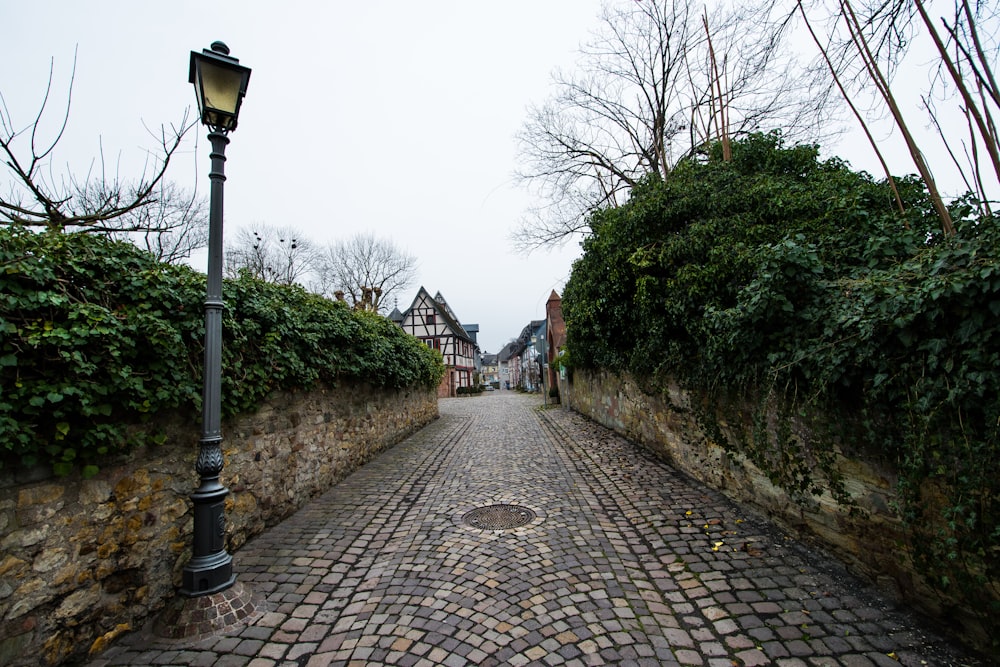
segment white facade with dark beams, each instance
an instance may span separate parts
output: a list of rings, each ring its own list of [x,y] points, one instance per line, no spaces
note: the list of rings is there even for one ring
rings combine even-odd
[[[388,316],[406,332],[418,338],[425,344],[441,353],[446,369],[446,373],[438,390],[438,397],[455,397],[458,387],[473,387],[479,350],[476,338],[460,323],[440,292],[433,297],[421,286],[409,309],[402,313],[396,310]],[[468,325],[473,331],[478,331],[478,325]]]

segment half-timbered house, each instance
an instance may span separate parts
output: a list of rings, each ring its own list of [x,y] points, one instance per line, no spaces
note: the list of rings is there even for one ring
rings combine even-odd
[[[440,351],[447,371],[437,392],[440,397],[455,396],[459,387],[471,387],[474,383],[474,374],[479,351],[476,339],[458,320],[440,292],[433,297],[421,286],[409,309],[402,313],[395,311],[389,316],[406,332],[416,337],[429,347]],[[478,325],[467,326],[478,332]]]

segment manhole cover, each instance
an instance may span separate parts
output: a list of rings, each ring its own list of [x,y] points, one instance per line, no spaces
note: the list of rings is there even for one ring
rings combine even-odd
[[[505,504],[498,504],[478,508],[466,513],[462,518],[463,522],[472,527],[487,530],[499,530],[515,528],[531,522],[536,516],[532,510],[520,506]]]

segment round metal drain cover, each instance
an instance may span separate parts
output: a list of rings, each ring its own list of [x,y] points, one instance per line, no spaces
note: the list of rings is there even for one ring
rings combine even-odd
[[[525,525],[532,521],[536,516],[532,510],[520,506],[505,504],[499,504],[477,508],[467,513],[462,518],[463,522],[472,527],[487,530],[499,530],[515,528]]]

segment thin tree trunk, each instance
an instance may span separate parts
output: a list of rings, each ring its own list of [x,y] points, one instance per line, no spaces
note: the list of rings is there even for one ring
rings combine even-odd
[[[853,41],[866,66],[868,72],[886,103],[902,134],[912,159],[926,186],[933,205],[940,219],[945,235],[950,236],[956,234],[950,214],[938,190],[930,170],[906,123],[886,80],[872,54],[865,38],[860,24],[854,12],[849,0],[841,0],[841,12],[844,17]]]
[[[971,114],[981,136],[994,167],[999,182],[1000,180],[1000,159],[995,138],[991,135],[977,103],[968,89],[952,58],[948,54],[945,46],[926,11],[922,0],[915,0],[915,5],[937,48],[941,58],[962,98],[966,106],[967,112]]]
[[[726,116],[726,104],[723,97],[722,85],[708,21],[707,8],[703,17],[703,23],[705,28],[710,60],[711,76],[715,86],[709,85],[712,89],[711,96],[715,97],[717,92],[718,108],[718,116],[716,120],[723,152],[723,159],[726,163],[732,160],[732,151],[729,138],[728,123]]]
[[[796,3],[806,26],[813,40],[820,52],[828,68],[839,91],[859,123],[879,161],[894,196],[900,214],[905,214],[905,209],[894,178],[891,174],[883,155],[869,128],[867,123],[848,95],[825,49],[815,33],[802,5],[801,0]],[[908,229],[910,224],[904,220],[904,224]]]
[[[932,109],[932,103],[928,97],[924,97],[922,100],[932,123],[937,131],[945,148],[956,167],[968,191],[975,191],[980,201],[984,201],[984,191],[979,174],[980,174],[978,152],[974,138],[974,131],[971,120],[966,113],[970,136],[974,139],[971,144],[972,155],[966,155],[973,172],[974,186],[966,175],[966,169],[962,165],[951,146],[935,113]],[[989,208],[987,204],[985,212],[989,213]]]
[[[962,0],[962,7],[965,13],[973,43],[975,47],[978,59],[983,68],[983,74],[977,72],[977,76],[988,84],[988,88],[994,103],[1000,106],[1000,90],[997,85],[993,72],[988,60],[985,55],[978,33],[975,26],[975,21],[969,6],[968,0]],[[956,43],[958,43],[957,36],[953,34],[956,39]],[[973,60],[969,57],[970,62]]]

